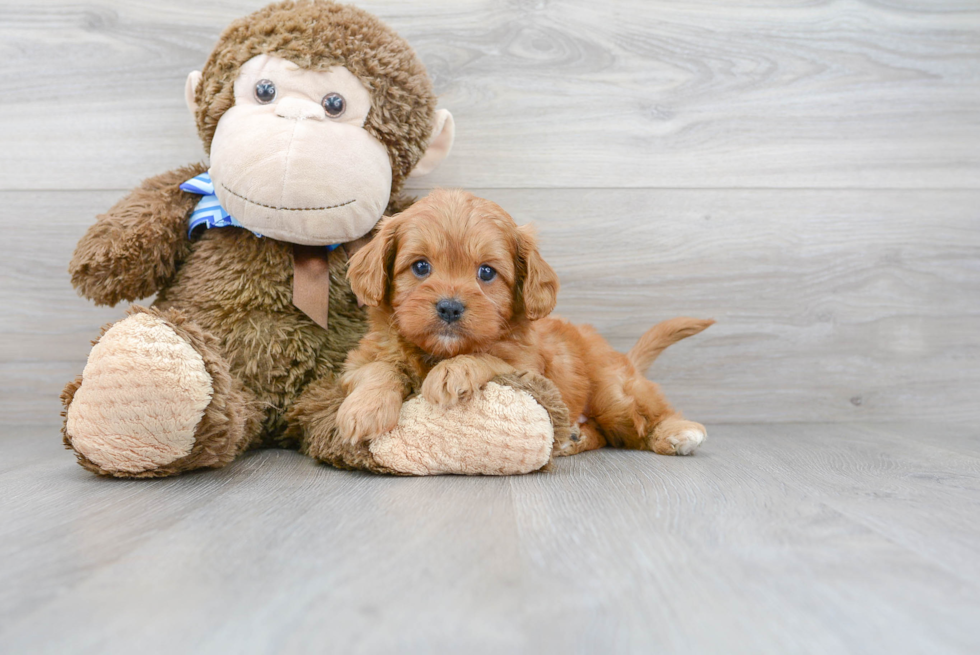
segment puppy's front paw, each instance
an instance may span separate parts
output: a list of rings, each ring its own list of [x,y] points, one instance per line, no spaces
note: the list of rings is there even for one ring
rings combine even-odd
[[[397,394],[372,394],[356,390],[345,399],[337,413],[337,426],[343,439],[354,444],[372,439],[395,428],[398,422],[402,400]]]
[[[492,377],[489,372],[465,356],[462,356],[443,361],[433,368],[424,381],[422,387],[422,394],[426,401],[437,406],[445,408],[450,407],[462,400],[471,397],[488,383]]]

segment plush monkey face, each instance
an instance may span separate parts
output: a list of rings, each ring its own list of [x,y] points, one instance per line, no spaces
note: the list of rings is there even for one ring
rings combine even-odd
[[[210,175],[220,204],[244,226],[267,237],[305,245],[326,245],[352,241],[370,232],[408,175],[423,174],[434,168],[448,152],[453,138],[453,119],[446,110],[435,111],[431,85],[413,51],[376,18],[351,7],[316,1],[272,5],[232,25],[222,36],[203,73],[193,72],[188,79],[186,98],[211,155]]]
[[[371,107],[371,95],[359,80],[344,67],[338,66],[314,73],[280,58],[260,54],[243,65],[234,84],[235,103],[220,119],[211,144],[211,176],[220,204],[245,227],[271,238],[308,245],[321,245],[350,241],[370,231],[387,207],[391,188],[391,168],[385,147],[362,128]]]

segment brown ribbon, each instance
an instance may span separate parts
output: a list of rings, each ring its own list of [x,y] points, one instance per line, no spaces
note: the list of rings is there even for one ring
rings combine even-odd
[[[327,330],[329,309],[330,271],[331,260],[335,257],[342,257],[347,260],[370,240],[370,237],[363,237],[330,251],[322,246],[310,246],[293,244],[294,263],[293,304],[323,328]]]

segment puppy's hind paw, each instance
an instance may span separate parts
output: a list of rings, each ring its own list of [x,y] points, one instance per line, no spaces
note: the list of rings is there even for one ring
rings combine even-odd
[[[701,424],[676,418],[669,418],[658,424],[649,438],[652,450],[663,455],[692,455],[706,439],[706,430]]]
[[[568,437],[562,440],[556,439],[554,446],[554,456],[568,456],[600,448],[606,445],[606,441],[601,435],[593,422],[572,424]]]
[[[553,445],[553,453],[557,456],[567,456],[575,454],[581,451],[582,439],[578,426],[573,426],[566,439],[556,439]]]

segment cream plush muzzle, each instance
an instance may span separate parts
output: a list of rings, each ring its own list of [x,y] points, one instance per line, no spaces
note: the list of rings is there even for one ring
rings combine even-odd
[[[371,94],[353,74],[340,65],[321,71],[307,71],[286,60],[262,54],[244,64],[234,85],[235,103],[219,120],[211,145],[211,177],[218,198],[224,208],[246,228],[270,238],[305,245],[326,245],[352,241],[368,233],[381,217],[389,201],[392,173],[386,148],[362,127],[371,108]],[[341,94],[347,107],[337,118],[327,115],[321,100],[331,93]],[[255,87],[260,80],[270,80],[276,87],[275,99],[264,104],[256,98]]]

